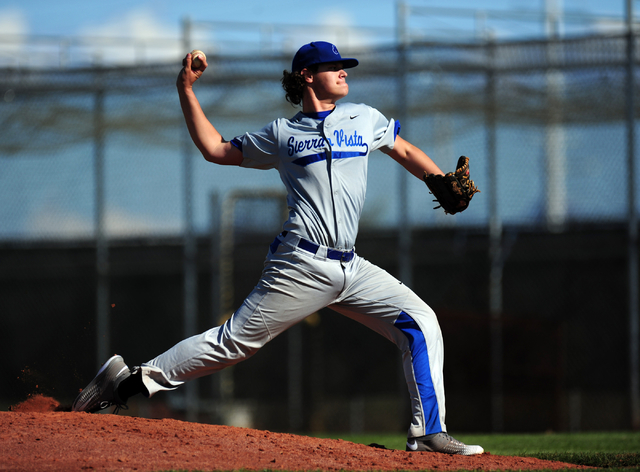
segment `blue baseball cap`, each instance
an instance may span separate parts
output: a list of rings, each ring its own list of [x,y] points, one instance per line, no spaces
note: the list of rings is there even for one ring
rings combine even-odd
[[[300,72],[304,69],[310,66],[326,63],[337,62],[342,62],[344,69],[356,67],[359,63],[355,58],[342,58],[336,46],[330,43],[321,41],[317,41],[305,45],[300,48],[295,55],[292,62],[292,72]]]

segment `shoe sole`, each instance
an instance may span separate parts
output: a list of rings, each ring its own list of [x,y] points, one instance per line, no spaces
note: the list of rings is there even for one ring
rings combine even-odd
[[[406,442],[406,451],[413,452],[434,452],[455,455],[462,455],[469,456],[483,454],[484,450],[481,446],[475,445],[467,445],[450,437],[451,441],[441,444],[433,443],[428,445],[422,442],[411,440]]]
[[[124,363],[122,356],[118,355],[114,355],[102,366],[94,378],[77,397],[72,406],[72,411],[79,412],[93,412],[101,410],[100,402],[95,409],[88,410],[89,401],[93,395],[93,390],[105,372],[112,364],[118,360],[122,361]],[[129,367],[125,364],[115,376],[114,379],[118,377],[118,376]]]
[[[484,453],[484,449],[480,446],[466,446],[464,450],[456,452],[439,451],[435,451],[427,448],[421,448],[417,443],[411,443],[407,442],[405,451],[410,452],[435,452],[444,454],[457,455],[462,455],[466,456],[479,455]]]

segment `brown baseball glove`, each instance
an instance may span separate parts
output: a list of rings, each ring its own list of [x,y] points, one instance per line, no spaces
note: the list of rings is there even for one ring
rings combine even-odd
[[[469,177],[469,158],[465,156],[461,156],[458,161],[456,170],[443,175],[429,174],[425,171],[425,174],[423,178],[431,193],[435,198],[434,202],[440,203],[434,209],[442,207],[446,214],[454,214],[464,211],[468,206],[474,194],[480,192],[476,187],[474,183]]]

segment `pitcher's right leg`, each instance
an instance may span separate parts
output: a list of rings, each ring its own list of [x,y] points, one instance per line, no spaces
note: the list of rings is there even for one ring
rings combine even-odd
[[[344,278],[339,261],[317,259],[298,248],[280,243],[275,252],[268,255],[262,276],[258,284],[236,312],[223,325],[183,340],[164,353],[141,366],[143,381],[150,396],[161,390],[173,390],[189,380],[211,374],[249,358],[268,342],[293,325],[333,302],[343,284]]]

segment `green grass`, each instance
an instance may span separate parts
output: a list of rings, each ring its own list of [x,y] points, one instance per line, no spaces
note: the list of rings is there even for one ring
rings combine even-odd
[[[610,470],[640,470],[640,432],[600,432],[595,433],[502,434],[467,434],[453,435],[458,439],[468,444],[479,444],[494,455],[528,456],[548,460],[558,461]],[[402,435],[366,434],[367,435],[338,434],[322,436],[325,437],[338,438],[353,442],[364,444],[378,443],[392,449],[404,450],[406,437]]]

